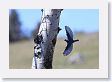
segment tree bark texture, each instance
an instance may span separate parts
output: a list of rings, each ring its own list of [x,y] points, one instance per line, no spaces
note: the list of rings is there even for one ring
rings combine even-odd
[[[53,57],[54,49],[56,42],[57,36],[60,30],[59,26],[59,22],[60,16],[62,9],[42,9],[41,12],[42,10],[42,14],[40,27],[37,35],[34,40],[35,44],[34,51],[34,55],[32,63],[32,69],[52,69],[52,65]]]

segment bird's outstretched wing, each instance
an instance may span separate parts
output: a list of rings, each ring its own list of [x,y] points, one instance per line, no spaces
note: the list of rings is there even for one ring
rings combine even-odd
[[[65,57],[66,56],[69,55],[71,52],[73,48],[73,44],[71,44],[67,43],[67,45],[63,53]]]
[[[66,33],[68,40],[73,40],[73,33],[71,29],[67,26],[65,26]]]

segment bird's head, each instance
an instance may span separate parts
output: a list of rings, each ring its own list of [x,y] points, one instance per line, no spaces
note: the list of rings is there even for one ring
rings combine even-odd
[[[64,41],[68,42],[69,41],[65,39]]]

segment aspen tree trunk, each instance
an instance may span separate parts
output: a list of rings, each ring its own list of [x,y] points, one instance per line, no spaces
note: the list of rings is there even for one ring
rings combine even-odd
[[[53,57],[54,49],[56,42],[57,36],[60,30],[59,25],[59,20],[62,9],[42,9],[42,13],[41,24],[37,35],[35,39],[34,40],[35,44],[34,51],[34,55],[32,63],[32,69],[52,69],[52,65]]]

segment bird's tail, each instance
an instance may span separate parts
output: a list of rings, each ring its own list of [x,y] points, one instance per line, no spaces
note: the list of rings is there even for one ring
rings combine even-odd
[[[78,40],[74,40],[74,42],[80,41]]]

